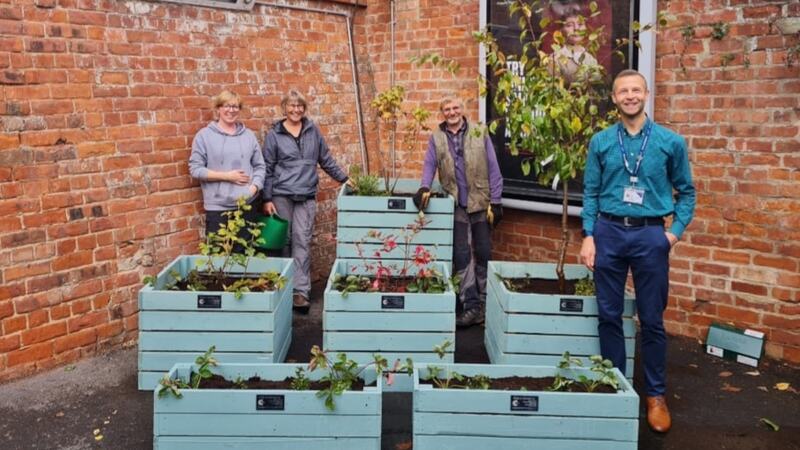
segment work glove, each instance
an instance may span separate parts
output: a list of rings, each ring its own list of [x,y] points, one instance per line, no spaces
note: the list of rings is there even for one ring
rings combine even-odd
[[[431,193],[429,188],[425,187],[421,187],[412,198],[414,204],[418,210],[423,210],[427,208]]]
[[[494,228],[498,226],[503,217],[503,209],[502,204],[498,203],[494,203],[496,204],[491,204],[487,210],[487,219],[490,225]]]

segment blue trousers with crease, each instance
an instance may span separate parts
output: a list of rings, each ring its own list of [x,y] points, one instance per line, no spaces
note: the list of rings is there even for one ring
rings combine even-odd
[[[663,313],[667,305],[669,278],[669,254],[671,246],[661,225],[630,227],[601,218],[596,222],[593,235],[596,249],[594,276],[599,313],[598,329],[602,354],[625,374],[626,362],[626,353],[622,322],[624,292],[629,268],[632,274],[636,296],[636,306],[641,328],[641,359],[643,363],[646,392],[647,396],[665,395],[666,337],[663,322]]]

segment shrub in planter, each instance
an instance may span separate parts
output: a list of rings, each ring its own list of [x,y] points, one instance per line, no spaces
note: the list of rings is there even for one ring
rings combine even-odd
[[[159,450],[217,450],[221,448],[294,450],[314,448],[380,450],[382,391],[384,380],[380,375],[387,367],[386,360],[376,355],[370,365],[359,365],[340,354],[333,360],[316,346],[312,350],[312,360],[309,365],[297,364],[219,364],[208,352],[197,359],[194,365],[178,364],[164,377],[154,393],[154,449]],[[376,370],[367,370],[371,364]]]
[[[155,277],[147,277],[145,286],[139,291],[139,360],[138,387],[142,390],[152,389],[161,375],[178,362],[192,363],[194,355],[214,344],[227,361],[236,363],[279,362],[285,358],[291,339],[291,303],[293,268],[291,259],[265,258],[256,253],[254,246],[259,237],[259,225],[245,223],[241,213],[248,205],[241,204],[239,210],[229,214],[228,221],[218,232],[209,234],[205,242],[200,244],[200,255],[179,256]],[[252,238],[246,240],[239,237],[239,229],[247,226]],[[233,251],[237,244],[245,250],[240,254]]]
[[[565,354],[560,367],[528,366],[503,366],[452,364],[416,368],[414,373],[413,446],[415,450],[440,450],[501,448],[505,450],[527,450],[533,448],[562,449],[637,449],[639,400],[633,388],[609,362],[594,356],[592,368],[573,367],[575,359]]]

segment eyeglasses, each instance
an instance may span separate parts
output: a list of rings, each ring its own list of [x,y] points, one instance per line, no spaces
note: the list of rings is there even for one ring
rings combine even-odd
[[[230,104],[226,104],[220,107],[223,109],[230,111],[238,111],[240,110],[240,106],[238,105]]]
[[[288,109],[295,109],[304,110],[305,108],[305,106],[301,104],[287,104],[286,107]]]

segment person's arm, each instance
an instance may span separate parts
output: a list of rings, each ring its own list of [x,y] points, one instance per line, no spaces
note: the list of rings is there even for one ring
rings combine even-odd
[[[692,221],[696,202],[696,192],[693,184],[686,141],[681,137],[679,142],[675,144],[670,160],[667,163],[671,165],[669,169],[672,185],[677,194],[677,199],[674,206],[674,217],[669,231],[679,240],[688,224]]]
[[[600,156],[597,146],[597,140],[594,138],[590,141],[584,174],[583,184],[584,186],[583,207],[581,215],[583,224],[583,231],[586,236],[592,236],[594,226],[598,212],[598,205],[602,178]]]
[[[262,197],[265,202],[271,202],[273,195],[274,169],[277,162],[277,141],[273,132],[269,132],[265,137],[262,149],[262,155],[264,163],[264,179],[263,184]]]
[[[318,162],[321,168],[331,177],[341,183],[348,181],[348,175],[341,169],[332,156],[326,143],[319,129],[317,127],[316,131],[319,137],[319,153]]]
[[[259,190],[263,188],[265,177],[265,164],[262,153],[255,135],[252,135],[253,149],[251,160],[252,174],[251,181],[251,190],[254,186],[255,190],[252,194],[255,195]]]
[[[199,132],[195,137],[192,144],[192,150],[189,160],[189,167],[190,175],[194,178],[203,181],[225,181],[241,185],[245,185],[249,183],[250,178],[243,170],[220,171],[212,170],[207,168],[207,149],[202,135]]]
[[[489,135],[486,132],[484,140],[487,156],[488,177],[490,192],[490,204],[499,204],[502,202],[503,182],[503,178],[499,166],[496,153]]]
[[[435,142],[432,135],[429,140],[428,147],[424,159],[422,176],[420,184],[422,188],[430,189],[434,176],[436,173],[438,165],[436,155]]]

